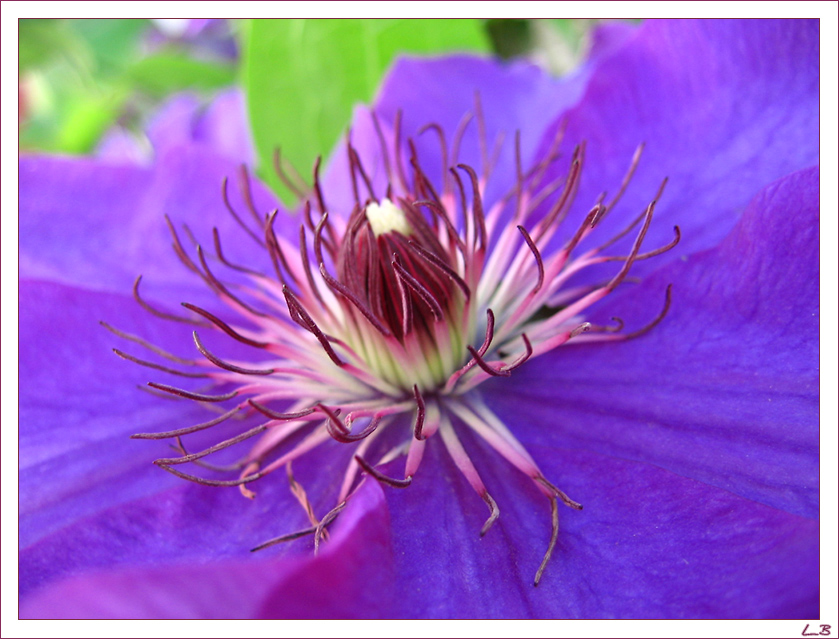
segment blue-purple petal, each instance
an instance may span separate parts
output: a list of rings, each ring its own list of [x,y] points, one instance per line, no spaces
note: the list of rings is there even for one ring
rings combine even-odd
[[[486,398],[528,446],[548,442],[564,448],[593,450],[610,456],[645,461],[768,505],[810,518],[818,518],[819,334],[819,173],[817,168],[796,173],[767,187],[752,201],[735,230],[718,248],[669,265],[603,308],[601,321],[607,323],[613,313],[639,327],[654,314],[668,284],[673,283],[673,306],[663,323],[638,339],[618,343],[568,346],[531,362],[512,378],[487,389]],[[520,417],[525,405],[527,418]]]
[[[399,600],[398,616],[434,618],[818,618],[818,522],[759,504],[731,493],[642,462],[624,460],[584,450],[568,450],[549,445],[530,448],[545,473],[585,507],[579,512],[561,506],[558,545],[538,587],[532,582],[550,537],[550,504],[524,475],[496,456],[487,446],[464,434],[463,439],[501,512],[499,520],[482,539],[478,533],[489,512],[435,440],[428,451],[429,458],[409,491],[388,493],[397,562],[399,578],[411,586]],[[430,529],[446,532],[432,535]]]
[[[683,240],[673,255],[684,255],[717,244],[733,227],[749,200],[761,187],[792,172],[819,163],[819,21],[771,20],[720,21],[716,20],[647,22],[624,45],[598,62],[581,100],[554,123],[544,137],[541,153],[546,153],[557,127],[567,123],[565,148],[585,142],[587,151],[576,203],[567,223],[569,230],[558,239],[563,242],[602,192],[616,193],[638,144],[646,144],[641,163],[620,205],[604,222],[594,241],[599,243],[628,224],[653,199],[664,177],[670,179],[656,210],[656,220],[647,237],[646,246],[655,247],[671,241],[673,224],[681,225]],[[647,273],[657,265],[653,261],[638,264],[635,273]],[[618,254],[631,243],[631,236],[617,247]],[[568,165],[560,161],[557,165],[564,171]]]
[[[134,166],[119,166],[86,159],[29,156],[20,159],[20,276],[47,279],[97,289],[128,293],[137,275],[144,275],[146,286],[164,290],[178,301],[197,301],[188,295],[206,290],[200,279],[178,260],[164,215],[172,220],[190,259],[197,262],[197,253],[182,225],[187,223],[208,255],[214,255],[212,228],[217,226],[226,257],[270,270],[267,251],[259,250],[263,262],[256,265],[252,259],[257,241],[248,237],[225,207],[221,195],[222,181],[227,177],[230,202],[240,217],[260,237],[259,226],[244,202],[241,191],[240,167],[233,161],[199,146],[178,146],[169,149],[150,169]],[[278,204],[257,180],[251,179],[256,215],[260,220]],[[295,226],[289,215],[280,215],[276,226],[279,232]]]

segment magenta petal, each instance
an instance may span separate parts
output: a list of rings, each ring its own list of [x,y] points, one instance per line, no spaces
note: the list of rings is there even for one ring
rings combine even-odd
[[[814,518],[818,516],[819,288],[819,172],[817,168],[796,173],[766,188],[751,202],[738,226],[720,247],[664,268],[603,311],[642,326],[661,302],[666,286],[673,282],[673,304],[667,319],[647,335],[622,343],[569,346],[529,363],[518,373],[484,395],[527,445],[549,442],[560,447],[593,450],[612,456],[645,461],[790,512]],[[520,418],[522,402],[527,405],[527,419]]]
[[[21,618],[157,618],[166,619],[319,618],[387,617],[395,592],[393,588],[388,514],[380,486],[368,481],[359,491],[332,529],[332,538],[319,555],[289,560],[261,559],[184,564],[173,555],[167,565],[92,573],[58,583],[24,601],[20,613]]]

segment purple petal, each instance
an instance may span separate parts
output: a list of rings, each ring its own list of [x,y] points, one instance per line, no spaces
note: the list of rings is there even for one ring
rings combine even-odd
[[[169,563],[161,562],[150,568],[140,567],[98,572],[63,581],[23,601],[21,618],[197,618],[208,619],[231,618],[366,618],[387,616],[393,597],[391,555],[388,515],[380,486],[368,481],[359,491],[331,530],[332,536],[318,556],[285,560],[251,557],[249,561],[229,560],[206,563],[199,561],[188,562],[175,554],[176,548],[170,546]],[[113,543],[123,521],[117,520],[106,542]]]
[[[173,423],[186,425],[207,421],[207,412],[184,403],[167,401],[138,389],[151,379],[171,377],[121,360],[111,350],[113,346],[149,359],[155,358],[141,348],[121,340],[99,324],[102,319],[129,333],[140,334],[158,346],[183,356],[192,356],[188,335],[142,312],[132,299],[120,295],[94,293],[53,283],[24,280],[20,282],[20,502],[20,542],[22,549],[66,525],[100,510],[176,485],[177,481],[150,464],[155,457],[166,453],[165,444],[153,451],[146,443],[127,439],[131,433],[170,429]]]
[[[171,148],[151,169],[110,165],[96,161],[53,157],[25,157],[20,159],[20,273],[22,277],[42,278],[99,289],[128,293],[136,276],[143,273],[149,286],[161,285],[180,298],[184,291],[206,290],[199,279],[178,261],[164,217],[168,215],[176,226],[191,259],[198,258],[181,224],[188,224],[208,253],[213,254],[212,226],[218,226],[226,256],[240,263],[247,257],[253,267],[254,243],[226,210],[221,195],[221,183],[228,177],[231,204],[252,230],[259,228],[244,203],[238,185],[239,167],[233,162],[198,146]],[[259,182],[252,179],[256,213],[261,218],[278,204]],[[277,231],[296,226],[289,216],[279,215]],[[270,269],[267,252],[260,248],[264,269]]]
[[[505,383],[486,388],[485,397],[527,445],[549,442],[565,448],[590,450],[617,457],[646,461],[771,506],[808,517],[818,518],[819,280],[819,173],[817,168],[796,173],[766,188],[751,202],[738,226],[720,247],[668,266],[603,310],[640,325],[654,313],[668,283],[673,283],[673,302],[668,318],[647,335],[625,342],[564,347],[531,363]],[[528,405],[527,419],[520,418],[522,403]]]
[[[595,61],[599,61],[617,50],[633,36],[636,32],[638,27],[629,23],[621,21],[599,23],[591,33],[591,43],[588,55],[590,60]]]
[[[586,507],[581,512],[561,507],[558,545],[538,587],[531,584],[551,534],[549,502],[519,472],[497,458],[488,448],[464,434],[463,438],[502,513],[497,523],[482,539],[477,535],[488,513],[482,500],[475,494],[434,439],[428,448],[429,457],[410,490],[388,492],[394,530],[395,555],[400,580],[409,585],[400,598],[398,616],[428,618],[818,618],[818,523],[756,503],[649,464],[616,459],[587,451],[532,446],[531,451],[548,476]]]
[[[491,156],[497,136],[503,135],[505,140],[493,172],[497,179],[489,180],[487,200],[493,202],[515,184],[514,135],[520,129],[523,161],[532,157],[544,130],[556,116],[576,101],[582,93],[590,68],[584,67],[567,78],[560,80],[550,77],[534,65],[520,62],[506,64],[470,56],[454,56],[441,59],[402,58],[396,61],[379,90],[374,108],[390,140],[397,111],[402,111],[402,145],[410,138],[414,140],[421,165],[431,180],[439,186],[442,172],[440,142],[432,130],[418,135],[421,128],[431,123],[441,126],[450,148],[459,123],[467,113],[474,113],[476,95],[480,95],[487,138],[487,154]],[[379,143],[367,111],[357,111],[353,121],[353,141],[366,168],[380,186],[385,183]],[[345,149],[341,145],[333,156],[326,179],[327,199],[336,211],[350,210],[352,205]],[[474,117],[464,137],[458,160],[481,170],[481,157],[477,124]],[[406,172],[411,171],[406,159]]]
[[[712,246],[726,236],[755,192],[769,182],[818,162],[819,21],[769,20],[717,21],[675,21],[646,22],[632,39],[597,65],[582,99],[550,128],[567,120],[566,145],[586,142],[586,159],[575,207],[568,219],[575,226],[603,190],[615,194],[638,144],[646,144],[639,168],[618,208],[603,223],[599,238],[607,238],[634,218],[654,197],[663,178],[670,180],[656,211],[657,219],[646,239],[648,247],[669,243],[673,224],[681,225],[683,238],[675,257]],[[652,262],[637,264],[636,274],[648,272],[656,265]],[[554,134],[549,130],[542,144],[543,153]],[[631,241],[628,237],[616,250]]]
[[[198,97],[188,94],[180,94],[168,100],[149,125],[148,135],[158,155],[163,155],[167,150],[177,146],[189,144],[206,145],[211,152],[227,157],[234,161],[254,165],[255,157],[247,117],[244,96],[239,89],[230,89],[217,94],[210,104],[205,106]]]

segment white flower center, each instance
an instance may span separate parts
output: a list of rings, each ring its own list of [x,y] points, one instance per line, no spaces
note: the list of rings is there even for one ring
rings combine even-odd
[[[383,198],[380,203],[373,202],[366,207],[365,214],[372,230],[377,238],[386,233],[395,231],[405,236],[411,235],[411,230],[404,212],[391,201],[387,198]]]

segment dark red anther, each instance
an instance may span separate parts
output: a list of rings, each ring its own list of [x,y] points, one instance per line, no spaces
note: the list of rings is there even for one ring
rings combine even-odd
[[[407,488],[411,483],[412,479],[409,477],[401,480],[389,477],[377,470],[360,456],[358,455],[353,457],[366,473],[367,473],[375,479],[380,482],[396,488]]]
[[[169,393],[188,399],[204,402],[220,402],[225,401],[237,396],[239,391],[235,390],[225,394],[215,395],[202,394],[177,388],[167,385],[154,382],[148,382],[148,386]]]
[[[222,423],[231,417],[239,411],[241,407],[237,406],[212,420],[191,426],[164,432],[154,433],[140,433],[131,435],[130,439],[164,439],[176,437],[200,431]]]
[[[242,343],[258,348],[265,348],[269,346],[269,343],[255,340],[246,337],[237,332],[226,323],[208,311],[189,303],[182,303],[182,306],[200,315],[208,320],[224,332],[234,339]]]
[[[156,363],[141,359],[126,353],[116,348],[112,348],[113,352],[118,356],[125,360],[130,361],[139,365],[171,374],[189,378],[205,378],[210,377],[210,374],[205,372],[197,373],[193,373],[182,371]],[[189,363],[194,365],[194,362]]]
[[[228,212],[242,229],[258,244],[265,248],[265,244],[240,217],[231,204],[228,197],[227,186],[228,188],[228,180],[226,176],[222,181],[221,192],[222,190],[222,200]]]
[[[216,255],[220,262],[229,268],[247,274],[257,276],[263,276],[262,272],[235,264],[226,259],[222,251],[219,232],[217,228],[213,226],[213,238]]]
[[[175,458],[164,458],[155,460],[154,465],[163,466],[179,465],[197,460],[219,451],[235,445],[266,431],[268,427],[266,424],[262,424],[236,436],[226,440],[199,452]]]
[[[219,358],[210,352],[201,342],[197,332],[193,330],[193,339],[200,353],[211,362],[220,368],[233,372],[244,375],[266,376],[275,372],[274,368],[260,369],[246,368],[231,364]]]
[[[470,177],[473,194],[472,209],[476,233],[477,248],[485,249],[487,244],[487,233],[478,178],[476,173],[470,166],[463,164],[459,164],[458,167],[466,172]]]
[[[476,364],[488,374],[492,376],[503,377],[510,376],[510,370],[503,368],[495,369],[490,366],[473,346],[469,345],[467,347]]]
[[[283,183],[293,194],[298,200],[303,199],[309,189],[303,180],[301,176],[294,171],[293,178],[297,180],[297,183],[294,182],[291,175],[283,168],[283,159],[281,155],[281,148],[275,147],[272,158],[273,162],[273,166],[275,173]],[[288,166],[293,170],[293,167],[289,164]]]
[[[311,414],[315,411],[315,407],[304,409],[300,411],[285,413],[274,411],[251,399],[248,399],[248,404],[256,410],[270,419],[282,421],[290,421],[302,418]]]
[[[287,286],[283,286],[283,293],[288,306],[291,319],[310,332],[316,337],[326,353],[335,364],[342,367],[344,363],[337,355],[331,345],[328,338],[320,329],[293,293]]]
[[[537,264],[538,273],[537,282],[530,294],[534,294],[540,290],[544,280],[544,266],[540,251],[532,239],[527,231],[522,225],[518,225],[517,228],[520,232],[529,248],[533,254]]]
[[[426,439],[427,437],[423,435],[422,430],[424,425],[425,415],[425,404],[424,399],[416,383],[413,387],[414,397],[417,404],[417,412],[413,430],[415,439],[422,441]]]
[[[516,369],[526,362],[533,354],[533,349],[530,340],[524,332],[521,336],[525,344],[525,352],[515,361],[512,364],[502,367],[503,370],[509,373]]]

